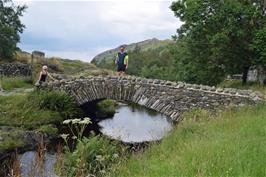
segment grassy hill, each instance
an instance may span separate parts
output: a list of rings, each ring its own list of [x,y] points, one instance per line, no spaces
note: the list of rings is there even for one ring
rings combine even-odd
[[[155,38],[151,39],[139,42],[130,44],[123,44],[123,46],[125,46],[127,50],[127,51],[131,51],[135,49],[137,45],[142,51],[146,51],[150,49],[157,49],[157,48],[166,46],[169,44],[173,43],[173,41],[171,40],[159,40]],[[118,48],[111,49],[103,52],[94,57],[91,63],[95,64],[96,66],[100,66],[102,62],[103,63],[113,61],[115,58],[120,46],[116,47]]]

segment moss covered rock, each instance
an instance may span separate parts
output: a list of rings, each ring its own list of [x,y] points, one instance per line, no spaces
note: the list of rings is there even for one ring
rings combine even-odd
[[[118,106],[118,103],[115,101],[110,99],[107,99],[100,101],[97,103],[97,107],[96,116],[100,118],[104,118],[111,117],[115,114],[117,106]]]

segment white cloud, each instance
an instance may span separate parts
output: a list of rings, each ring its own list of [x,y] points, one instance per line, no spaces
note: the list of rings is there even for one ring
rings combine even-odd
[[[96,54],[101,53],[99,52],[105,51],[111,48],[109,45],[109,47],[105,47],[93,48],[89,51],[63,51],[45,50],[41,50],[46,53],[46,57],[58,57],[68,59],[76,59],[84,61],[91,61],[95,55]]]
[[[46,57],[57,57],[69,59],[69,58],[74,59],[86,61],[90,61],[93,56],[88,52],[84,52],[70,51],[54,51],[44,50],[42,51],[46,53]]]

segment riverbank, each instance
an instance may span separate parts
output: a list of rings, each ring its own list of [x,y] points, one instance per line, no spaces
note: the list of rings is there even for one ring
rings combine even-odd
[[[113,172],[108,175],[120,177],[122,176],[141,177],[155,177],[198,176],[255,176],[259,177],[266,176],[266,172],[264,164],[266,164],[266,105],[262,104],[255,107],[250,107],[229,109],[215,116],[213,116],[204,111],[193,111],[184,115],[185,119],[179,124],[169,136],[162,140],[163,143],[151,145],[149,149],[144,152],[132,156],[120,164],[113,167]]]

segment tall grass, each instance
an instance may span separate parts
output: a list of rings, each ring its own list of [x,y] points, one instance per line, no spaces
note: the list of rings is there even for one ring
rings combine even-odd
[[[250,81],[248,82],[244,85],[243,85],[241,80],[226,80],[222,82],[218,85],[218,87],[229,88],[244,89],[248,89],[256,91],[260,91],[266,93],[266,87],[262,85],[260,85],[256,82],[252,82]]]
[[[0,87],[1,85],[3,89],[8,91],[13,89],[16,88],[29,88],[33,87],[32,81],[30,77],[2,77],[4,78],[0,78]]]
[[[44,110],[48,109],[49,110],[58,112],[64,119],[71,118],[75,118],[73,117],[78,116],[82,113],[80,108],[79,108],[75,102],[75,101],[70,95],[65,92],[61,91],[57,91],[39,90],[35,90],[35,91],[28,95],[28,103],[32,104],[39,107],[40,109]]]
[[[79,109],[72,98],[64,92],[49,91],[45,91],[39,90],[41,91],[35,91],[24,95],[20,95],[0,96],[0,125],[19,126],[30,129],[34,128],[38,128],[38,127],[46,124],[50,124],[57,123],[65,119],[77,116],[83,112]]]
[[[92,132],[89,138],[82,136],[87,126],[92,123],[89,117],[82,119],[69,119],[64,121],[63,124],[67,124],[70,129],[71,134],[62,134],[61,136],[64,140],[66,145],[65,148],[65,155],[57,155],[58,159],[57,166],[57,171],[60,176],[71,176],[75,177],[86,176],[105,176],[106,172],[111,166],[112,163],[117,161],[119,156],[119,147],[117,143],[106,138],[100,135],[96,136]],[[77,144],[74,150],[71,146],[73,142]],[[62,149],[59,148],[59,153],[62,153]]]
[[[262,177],[266,176],[266,167],[265,169],[266,160],[266,105],[260,105],[256,107],[248,107],[240,109],[230,109],[215,116],[210,115],[204,111],[195,111],[185,115],[185,120],[175,128],[174,132],[163,140],[161,144],[152,145],[146,152],[133,156],[128,160],[118,166],[113,166],[116,170],[108,176],[115,176],[122,177],[126,176],[137,177],[177,177],[181,176],[188,177],[201,176],[212,177],[216,176],[253,177]]]
[[[119,149],[117,144],[106,138],[102,136],[98,135],[99,136],[93,136],[89,138],[85,138],[85,137],[78,141],[76,148],[73,152],[66,151],[64,157],[64,164],[63,169],[61,165],[60,175],[63,176],[75,177],[86,176],[105,176],[111,165],[119,160]]]

